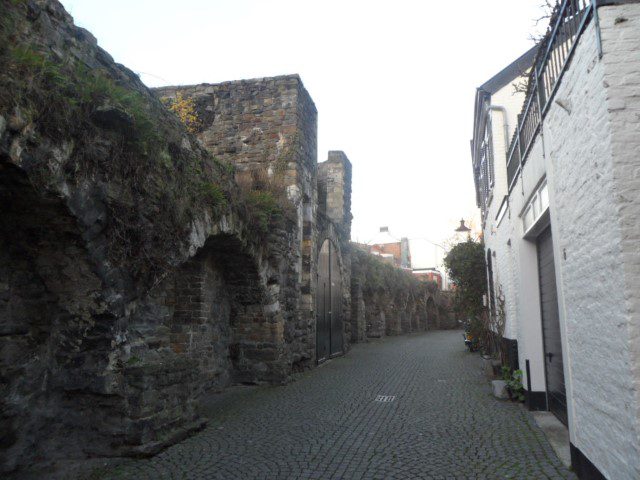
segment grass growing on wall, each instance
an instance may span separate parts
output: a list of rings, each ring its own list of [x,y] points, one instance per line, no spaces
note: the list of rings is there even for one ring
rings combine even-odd
[[[80,40],[70,48],[71,43],[51,49],[47,32],[38,30],[41,22],[30,20],[27,3],[14,1],[0,4],[0,113],[11,125],[12,141],[21,142],[21,165],[36,191],[55,191],[61,183],[74,188],[92,186],[93,201],[103,203],[106,216],[102,221],[107,243],[107,254],[112,265],[129,269],[135,277],[157,277],[159,271],[170,267],[171,258],[178,254],[195,217],[208,208],[215,219],[227,211],[230,201],[237,201],[237,194],[233,194],[233,168],[215,160],[186,134],[177,117],[171,113],[129,72],[102,56],[91,43]],[[89,68],[85,59],[103,58]]]
[[[385,291],[390,292],[394,295],[401,293],[417,295],[421,293],[429,292],[434,293],[437,289],[437,285],[433,282],[422,282],[415,278],[412,273],[400,269],[383,261],[378,257],[370,254],[356,247],[352,249],[353,261],[353,275],[358,278],[362,287],[363,291],[373,294],[378,291]]]

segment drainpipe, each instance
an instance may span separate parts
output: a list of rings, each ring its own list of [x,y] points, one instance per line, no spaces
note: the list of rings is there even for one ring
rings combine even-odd
[[[503,118],[504,135],[505,151],[505,155],[508,155],[509,151],[509,135],[507,111],[506,111],[505,107],[497,105],[489,105],[487,109],[491,111],[496,111],[501,113]]]

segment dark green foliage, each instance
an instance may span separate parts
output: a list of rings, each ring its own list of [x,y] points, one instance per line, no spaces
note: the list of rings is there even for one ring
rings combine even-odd
[[[160,139],[159,129],[152,120],[149,110],[149,100],[137,91],[117,85],[115,81],[99,71],[93,71],[82,65],[65,65],[53,62],[32,46],[17,45],[8,49],[6,57],[7,68],[15,82],[12,96],[0,102],[7,110],[11,110],[12,105],[23,105],[32,115],[32,120],[37,122],[42,132],[54,136],[80,128],[88,129],[86,124],[95,108],[104,106],[121,111],[132,119],[132,124],[127,136],[128,144],[135,149],[137,154],[145,155],[156,154],[163,145]]]
[[[112,108],[119,109],[132,118],[132,133],[131,131],[132,144],[140,154],[145,155],[158,152],[159,148],[164,147],[160,136],[158,127],[152,119],[149,110],[149,100],[137,91],[119,86],[111,79],[103,75],[92,72],[83,66],[76,66],[73,76],[74,93],[69,102],[78,104],[88,115],[96,105],[107,105]]]
[[[274,218],[282,213],[282,209],[280,203],[270,191],[252,190],[246,193],[245,198],[247,209],[254,222],[254,226],[259,230],[266,233],[268,230],[270,223]]]
[[[30,21],[26,3],[1,1],[0,9],[0,114],[7,118],[21,118],[25,126],[17,135],[23,135],[24,153],[30,157],[28,176],[37,191],[54,189],[61,180],[71,186],[81,183],[109,186],[105,191],[105,234],[108,240],[106,252],[112,264],[130,271],[135,278],[145,277],[153,281],[172,265],[171,253],[180,251],[181,244],[195,216],[208,207],[216,218],[228,207],[230,183],[228,166],[218,164],[194,142],[185,142],[186,134],[176,118],[126,71],[108,63],[90,69],[73,51],[54,52],[48,45],[36,43],[42,38],[38,23]],[[60,146],[65,155],[55,160],[37,150],[42,145]],[[80,46],[80,53],[90,53],[91,45]]]
[[[508,366],[502,366],[502,379],[506,382],[506,386],[510,393],[511,398],[522,403],[525,399],[524,391],[524,387],[522,383],[523,374],[522,370],[516,370],[512,372]]]
[[[16,73],[28,75],[32,82],[42,81],[47,83],[52,86],[63,87],[68,84],[68,79],[62,72],[58,66],[50,61],[42,54],[29,47],[19,46],[8,48],[8,55],[11,65]]]
[[[227,207],[227,199],[224,190],[218,184],[211,182],[206,182],[201,185],[201,193],[204,201],[210,206],[216,210],[223,209]]]
[[[401,292],[411,294],[418,294],[422,291],[434,291],[438,288],[435,282],[425,283],[419,281],[409,272],[400,269],[383,261],[379,258],[357,248],[353,248],[353,271],[355,276],[359,277],[364,291],[373,295],[376,291],[383,290],[391,292]]]
[[[467,318],[479,316],[483,310],[482,296],[486,293],[486,271],[484,255],[484,247],[482,243],[469,238],[467,241],[459,243],[452,248],[445,257],[444,262],[449,274],[450,279],[456,284],[454,307],[459,314]]]
[[[235,171],[235,166],[231,163],[227,161],[219,160],[220,159],[214,157],[213,161],[220,169],[228,175],[230,176],[234,175]]]

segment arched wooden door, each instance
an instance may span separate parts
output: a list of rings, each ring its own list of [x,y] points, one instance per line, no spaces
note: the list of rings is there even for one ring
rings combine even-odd
[[[340,271],[337,250],[331,241],[327,239],[323,243],[319,253],[318,262],[318,274],[316,302],[316,345],[317,359],[319,363],[329,358],[343,353],[342,293]]]

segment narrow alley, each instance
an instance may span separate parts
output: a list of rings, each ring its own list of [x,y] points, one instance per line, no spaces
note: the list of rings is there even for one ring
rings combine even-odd
[[[109,470],[109,479],[416,479],[576,478],[559,461],[529,412],[517,404],[495,400],[491,395],[490,384],[482,373],[480,356],[466,351],[459,331],[437,331],[397,337],[355,346],[349,355],[329,362],[284,387],[238,387],[204,401],[205,415],[211,419],[206,430],[148,460],[133,460]]]

